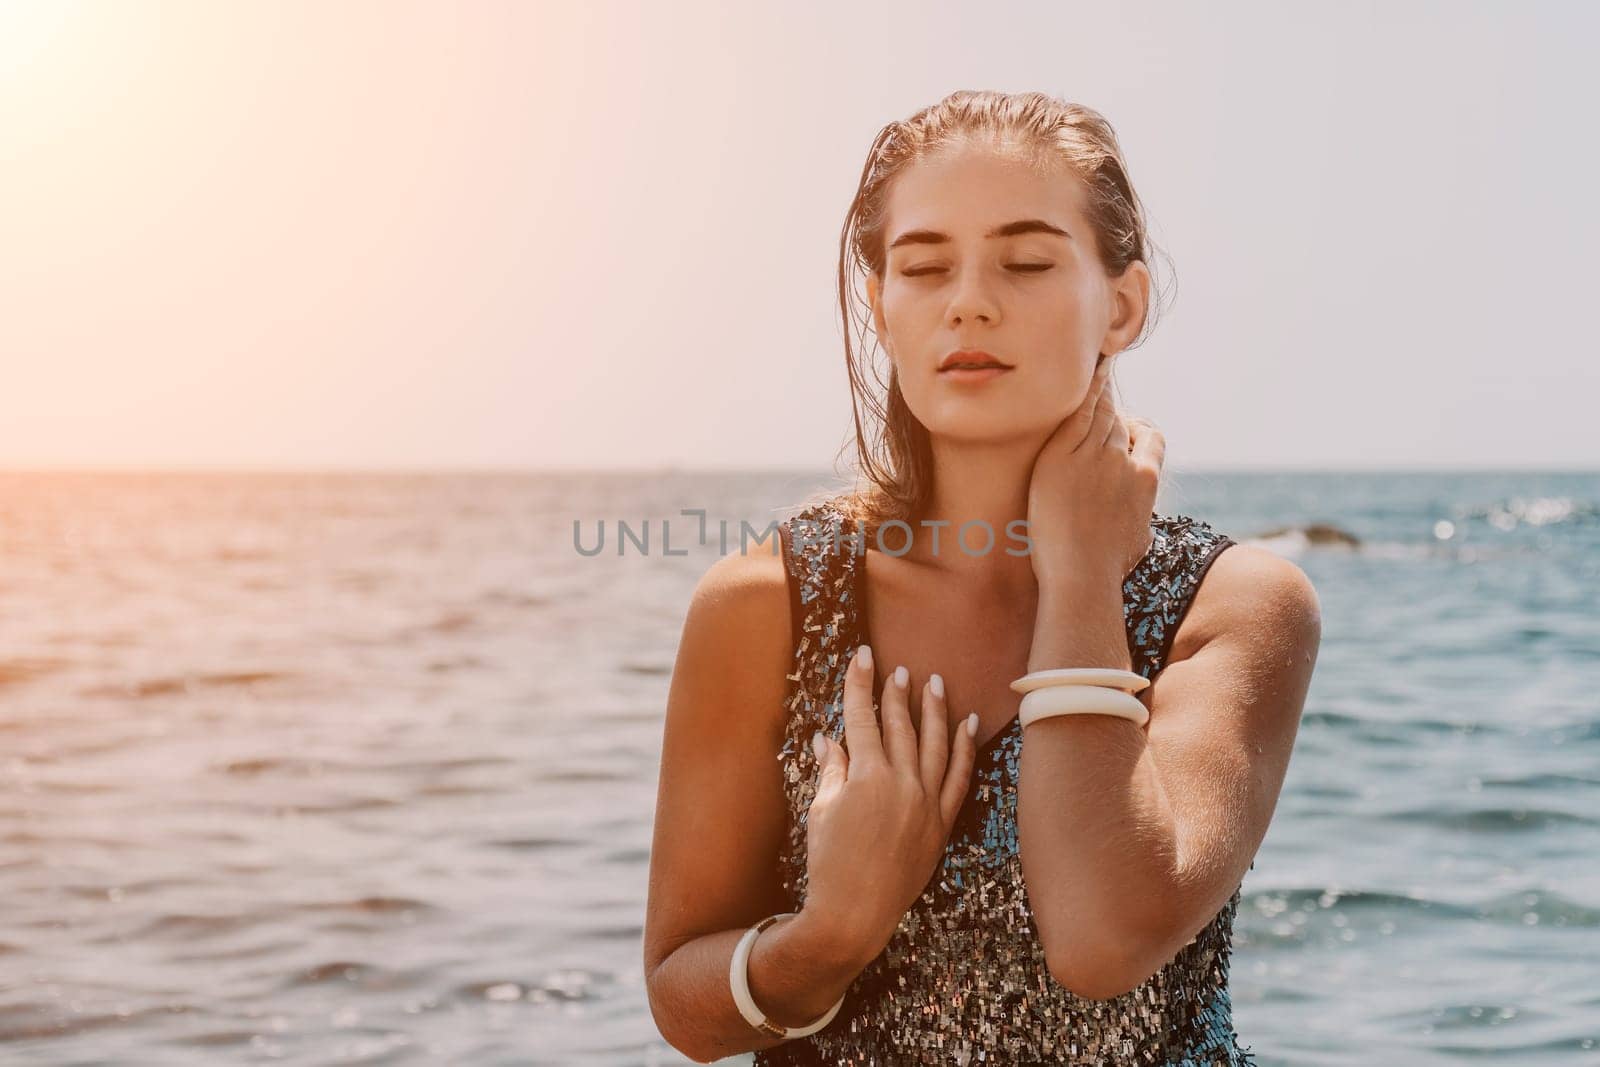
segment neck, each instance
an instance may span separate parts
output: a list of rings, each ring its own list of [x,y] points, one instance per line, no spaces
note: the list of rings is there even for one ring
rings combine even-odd
[[[914,543],[907,557],[960,579],[1020,592],[1036,585],[1029,556],[1010,554],[1021,550],[1023,529],[1008,533],[1008,524],[1028,518],[1028,492],[1033,463],[1039,449],[1039,442],[1019,440],[980,445],[933,442],[934,480],[927,510],[913,521]],[[933,529],[921,522],[946,522],[938,528],[938,552],[934,553]],[[970,522],[988,525],[972,525],[963,540],[960,527]]]

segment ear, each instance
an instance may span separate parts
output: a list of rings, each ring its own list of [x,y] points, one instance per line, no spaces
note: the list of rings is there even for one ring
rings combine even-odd
[[[1144,262],[1136,260],[1129,264],[1120,277],[1109,279],[1109,297],[1111,304],[1111,317],[1099,351],[1113,356],[1126,348],[1138,335],[1146,320],[1152,279]]]
[[[881,285],[877,273],[869,272],[866,276],[866,294],[872,313],[874,327],[881,338],[885,331],[881,306]]]

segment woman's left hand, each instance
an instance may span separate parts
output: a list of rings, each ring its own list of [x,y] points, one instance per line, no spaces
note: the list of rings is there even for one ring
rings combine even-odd
[[[1151,518],[1164,461],[1165,438],[1151,422],[1138,416],[1124,415],[1114,405],[1108,378],[1113,356],[1102,360],[1081,405],[1058,426],[1035,459],[1029,484],[1028,523],[1033,568],[1042,585],[1070,576],[1101,575],[1120,584],[1148,551],[1152,541]]]

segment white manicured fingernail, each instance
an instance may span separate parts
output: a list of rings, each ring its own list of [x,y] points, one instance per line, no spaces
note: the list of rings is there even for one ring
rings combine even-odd
[[[934,696],[943,700],[944,694],[944,683],[941,675],[935,673],[931,675],[929,682],[929,687]]]
[[[826,750],[826,744],[820,731],[813,734],[812,743],[812,747],[815,755],[819,760],[824,757]]]
[[[863,644],[857,649],[856,663],[863,670],[872,668],[872,656],[870,646]]]
[[[969,715],[967,722],[967,730],[969,737],[975,738],[978,727],[978,714],[975,712]]]
[[[897,667],[893,674],[893,678],[895,685],[899,688],[904,688],[908,685],[909,677],[909,673],[906,667],[902,665]]]

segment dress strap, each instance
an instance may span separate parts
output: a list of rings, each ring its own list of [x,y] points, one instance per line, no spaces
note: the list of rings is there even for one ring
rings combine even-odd
[[[1206,527],[1189,552],[1188,579],[1170,624],[1166,628],[1157,658],[1158,665],[1163,668],[1167,663],[1175,636],[1193,601],[1205,574],[1222,551],[1236,543],[1225,534],[1218,533]]]
[[[778,527],[788,595],[791,629],[791,648],[797,651],[803,631],[804,621],[804,610],[802,599],[803,572],[794,557],[790,527],[791,520],[784,520]]]
[[[1218,555],[1236,542],[1198,519],[1182,515],[1155,519],[1152,548],[1128,576],[1124,588],[1124,610],[1135,669],[1151,679],[1166,666],[1179,624],[1185,617],[1204,576]]]

